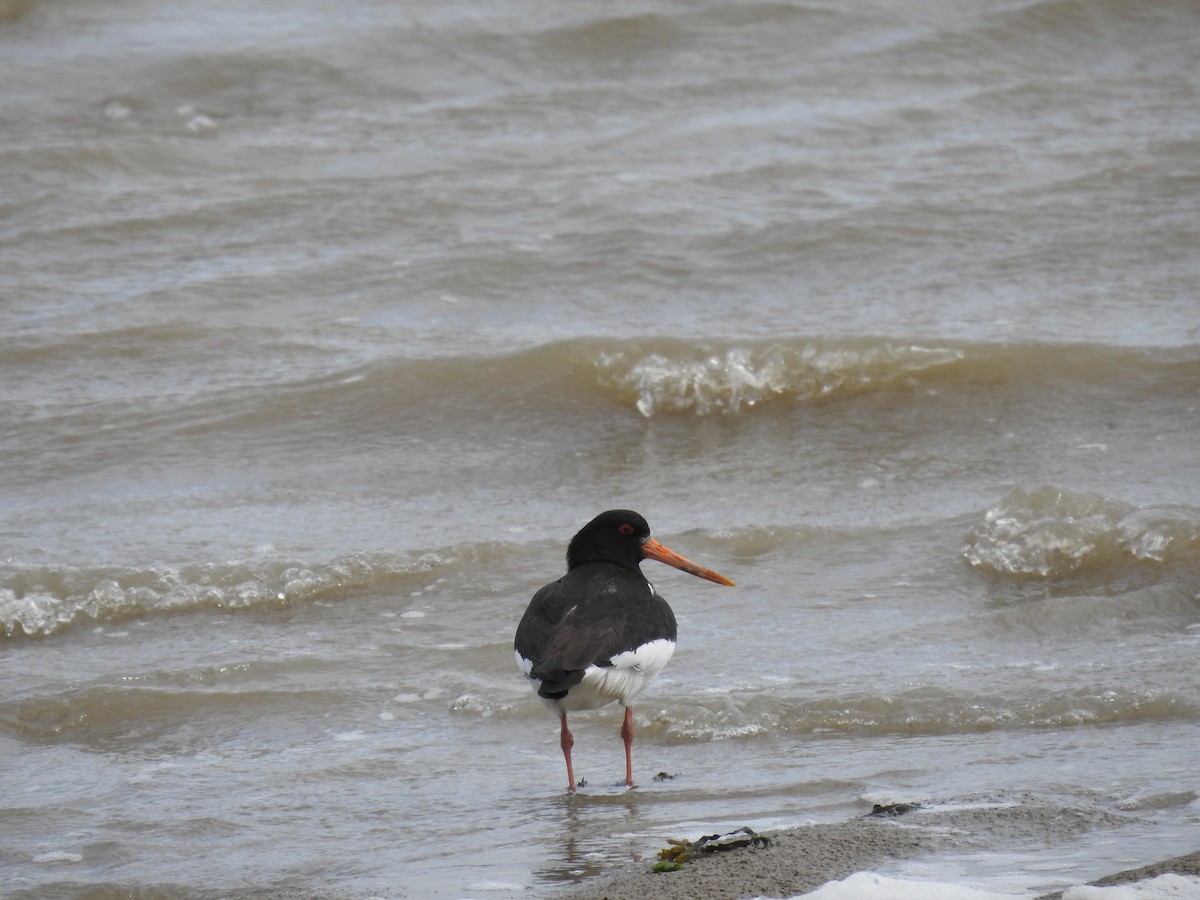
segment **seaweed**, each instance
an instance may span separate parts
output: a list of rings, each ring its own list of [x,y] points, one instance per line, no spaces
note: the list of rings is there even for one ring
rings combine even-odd
[[[748,827],[743,827],[734,831],[723,834],[706,835],[693,842],[687,840],[668,838],[666,842],[670,845],[658,852],[658,858],[663,861],[653,867],[653,872],[676,871],[685,863],[695,859],[699,854],[713,853],[749,847],[758,848],[768,848],[771,841]]]

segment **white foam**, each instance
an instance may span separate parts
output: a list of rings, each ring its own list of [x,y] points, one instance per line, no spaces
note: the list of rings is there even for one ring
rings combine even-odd
[[[840,881],[830,882],[811,892],[789,899],[820,900],[1013,900],[1020,897],[1032,897],[1032,894],[997,893],[955,884],[917,881],[895,878],[872,872],[858,872]],[[1077,886],[1065,889],[1062,900],[1195,900],[1200,897],[1200,877],[1166,874],[1152,879],[1107,887]]]
[[[1165,874],[1152,879],[1127,884],[1102,887],[1080,886],[1070,888],[1063,893],[1063,900],[1195,900],[1200,897],[1200,877]]]
[[[807,900],[1012,900],[1013,895],[993,893],[959,885],[902,880],[872,872],[858,872],[840,881],[830,882],[812,892],[802,895]]]
[[[466,886],[466,890],[474,892],[525,892],[528,890],[527,886],[515,883],[498,881],[479,881]]]
[[[33,862],[42,864],[59,863],[78,863],[82,862],[83,858],[82,854],[64,851],[51,851],[33,857]]]

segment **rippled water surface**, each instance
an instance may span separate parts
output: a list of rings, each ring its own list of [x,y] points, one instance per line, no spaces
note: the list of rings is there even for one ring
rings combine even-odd
[[[993,863],[1005,885],[1045,890],[1197,848],[1200,667],[1200,9],[1187,2],[794,3],[373,3],[83,3],[0,1],[0,539],[0,868],[16,897],[552,894],[688,833],[846,819],[881,803],[1020,797],[1115,815],[1106,826]],[[644,566],[680,618],[679,652],[637,706],[636,793],[615,789],[623,765],[617,708],[578,717],[575,756],[589,789],[566,799],[556,729],[512,664],[511,633],[533,591],[562,572],[566,539],[597,512],[614,506],[640,510],[663,542],[738,582],[725,589],[648,562]]]

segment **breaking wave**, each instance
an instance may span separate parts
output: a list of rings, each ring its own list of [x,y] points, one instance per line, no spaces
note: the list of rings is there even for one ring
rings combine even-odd
[[[203,564],[142,569],[105,567],[88,569],[22,567],[5,572],[0,587],[0,625],[6,636],[48,636],[86,622],[116,622],[151,614],[284,606],[344,595],[348,591],[385,587],[405,580],[427,578],[428,573],[454,561],[431,552],[412,559],[377,556],[352,556],[321,564],[279,560],[250,563]]]
[[[805,699],[761,693],[721,696],[689,696],[686,702],[669,702],[656,707],[646,700],[638,709],[648,720],[639,730],[640,734],[670,743],[710,742],[789,733],[826,737],[853,735],[879,736],[892,734],[933,735],[1116,724],[1129,722],[1170,720],[1195,715],[1193,700],[1176,692],[1150,689],[1079,689],[1017,697],[955,693],[921,685],[900,693]],[[459,697],[450,705],[453,712],[474,717],[539,720],[545,712],[526,702],[483,698],[470,694]]]
[[[1200,509],[1177,504],[1142,508],[1095,493],[1076,491],[1047,484],[1032,490],[1014,489],[986,512],[982,521],[967,536],[962,555],[972,567],[1002,575],[1052,579],[1133,563],[1200,563]]]
[[[879,343],[814,341],[764,344],[744,344],[721,347],[704,345],[638,352],[619,351],[602,355],[598,363],[604,380],[635,395],[637,409],[647,418],[659,413],[690,412],[701,416],[717,413],[737,413],[782,395],[800,402],[818,400],[838,394],[846,395],[886,386],[922,370],[959,361],[965,353],[960,349]]]

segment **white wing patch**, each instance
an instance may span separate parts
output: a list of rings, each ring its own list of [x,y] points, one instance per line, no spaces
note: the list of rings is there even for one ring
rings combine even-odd
[[[618,701],[627,707],[657,677],[673,655],[675,642],[667,639],[658,639],[612,657],[608,666],[589,665],[585,671],[582,682],[571,688],[567,697],[558,700],[542,699],[550,709],[560,715],[565,711],[594,709]],[[516,652],[516,661],[523,675],[532,680],[532,687],[536,690],[541,682],[531,676],[533,663]]]
[[[632,650],[618,654],[611,658],[609,666],[589,666],[585,671],[582,684],[572,691],[567,702],[581,709],[592,708],[617,700],[627,707],[648,686],[666,665],[673,654],[675,646],[674,642],[666,639],[657,639]]]
[[[640,646],[635,649],[618,654],[609,659],[615,669],[632,669],[643,674],[648,678],[653,678],[663,669],[672,656],[675,648],[675,642],[667,639],[656,639]]]
[[[528,678],[531,677],[531,672],[533,663],[532,660],[526,659],[521,655],[519,651],[514,651],[516,658],[517,664],[524,677]]]

